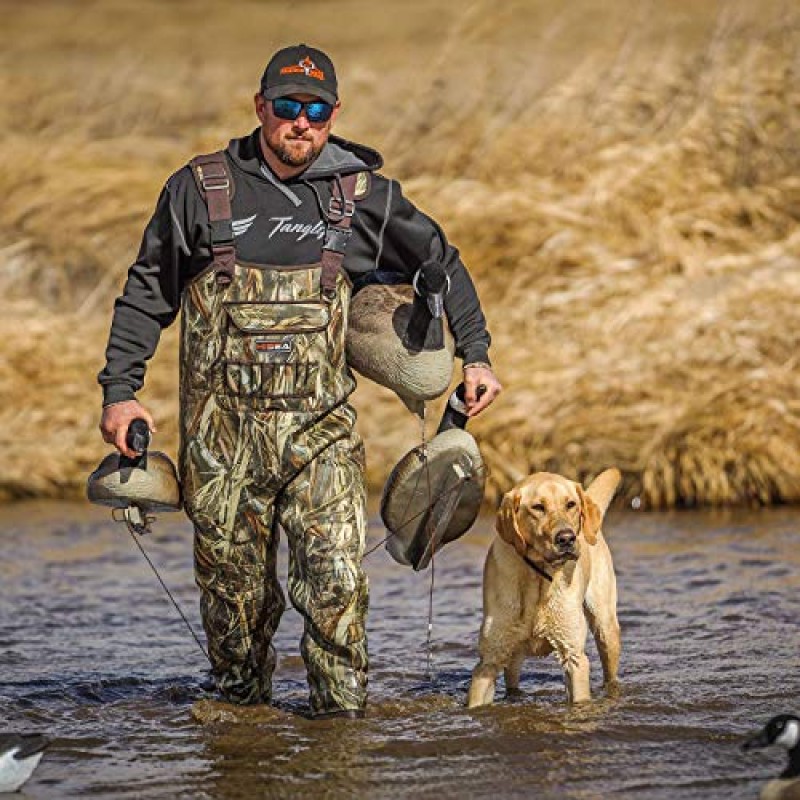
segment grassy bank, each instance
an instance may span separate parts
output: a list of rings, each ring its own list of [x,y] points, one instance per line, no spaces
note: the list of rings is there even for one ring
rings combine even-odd
[[[44,2],[0,4],[7,30],[0,65],[0,287],[2,294],[0,365],[0,497],[80,495],[86,475],[106,451],[97,431],[100,395],[94,377],[101,366],[111,308],[162,182],[195,152],[208,151],[254,127],[250,100],[269,52],[288,42],[304,40],[330,50],[339,70],[344,106],[338,133],[377,146],[411,198],[442,223],[475,277],[493,335],[492,356],[506,392],[472,428],[490,465],[489,501],[529,471],[546,468],[584,479],[613,464],[623,470],[625,499],[640,497],[644,507],[800,501],[800,387],[796,351],[800,282],[800,14],[787,3],[654,3],[530,2],[447,4],[442,0],[397,4],[402,13],[389,14],[388,3],[260,2]],[[363,381],[356,396],[375,489],[417,434],[417,425],[395,397]],[[157,414],[160,447],[175,454],[175,331],[167,331],[140,398]]]

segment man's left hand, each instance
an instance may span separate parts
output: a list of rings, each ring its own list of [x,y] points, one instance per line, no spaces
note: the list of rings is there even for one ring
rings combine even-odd
[[[502,386],[494,374],[491,368],[486,365],[467,365],[464,369],[465,399],[469,418],[475,417],[491,404],[502,390]],[[480,391],[479,387],[484,387]]]

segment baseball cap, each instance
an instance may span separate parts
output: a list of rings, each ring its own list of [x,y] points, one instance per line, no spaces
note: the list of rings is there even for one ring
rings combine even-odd
[[[276,52],[269,61],[261,80],[261,92],[266,99],[270,100],[293,93],[313,95],[334,105],[338,100],[336,74],[331,60],[323,51],[301,44],[284,48]]]

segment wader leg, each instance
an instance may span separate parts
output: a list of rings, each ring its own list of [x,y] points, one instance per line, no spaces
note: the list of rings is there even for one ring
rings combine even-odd
[[[306,621],[301,650],[307,669],[311,712],[316,715],[345,710],[361,710],[365,707],[368,662],[365,626],[368,602],[367,578],[361,567],[366,529],[363,446],[354,432],[351,437],[332,444],[303,470],[283,492],[279,508],[280,521],[287,534],[290,554],[288,584],[290,600]]]
[[[285,606],[285,600],[276,573],[277,532],[274,528],[272,498],[254,498],[243,490],[232,527],[228,530],[210,521],[208,513],[192,515],[195,526],[195,567],[196,581],[201,590],[201,614],[208,641],[208,650],[217,687],[227,701],[242,704],[269,703],[271,699],[271,678],[277,661],[271,641]]]

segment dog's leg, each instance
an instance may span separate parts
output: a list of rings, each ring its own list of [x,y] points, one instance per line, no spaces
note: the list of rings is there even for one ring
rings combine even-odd
[[[472,708],[484,705],[491,705],[494,699],[496,679],[500,671],[500,666],[481,660],[474,670],[468,696],[468,708]]]
[[[522,664],[525,657],[525,651],[521,649],[514,653],[504,671],[504,675],[506,690],[506,696],[511,697],[518,696],[522,694],[519,688]]]
[[[590,683],[590,667],[588,657],[583,653],[570,655],[563,664],[565,677],[565,681],[569,703],[579,703],[591,700]]]
[[[603,570],[599,570],[593,577],[585,598],[584,607],[589,625],[595,640],[603,669],[605,690],[609,696],[616,696],[619,691],[617,676],[621,649],[620,627],[618,621],[616,608],[617,604],[616,580],[610,554],[602,561],[607,567]],[[604,540],[597,545],[608,551]]]
[[[620,628],[615,609],[609,611],[592,620],[590,616],[590,623],[602,665],[604,677],[604,686],[608,695],[615,696],[619,693],[618,670],[621,648]]]
[[[604,538],[600,537],[597,546],[598,554],[602,557],[596,560],[598,568],[592,570],[592,577],[587,588],[583,606],[603,667],[603,682],[607,693],[612,696],[618,693],[617,673],[621,648],[619,625],[617,618],[617,581],[611,556]]]

